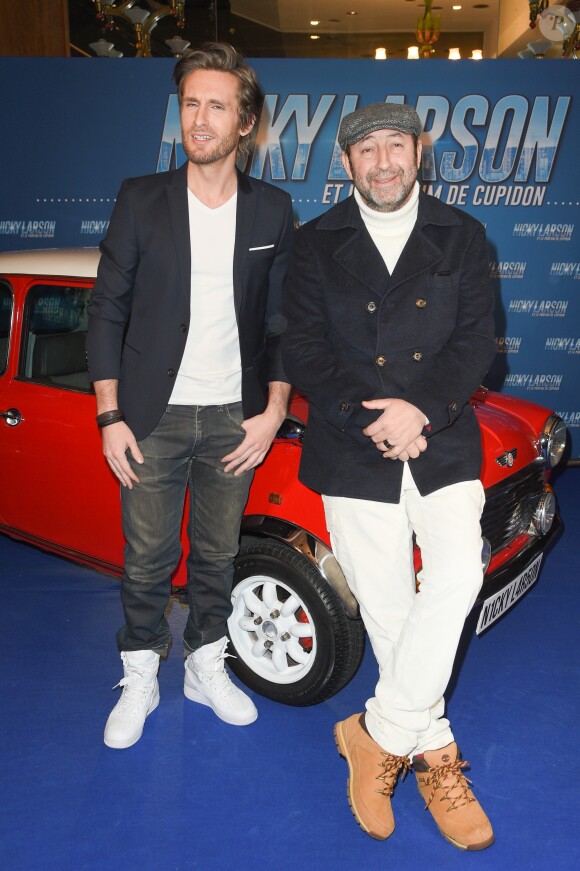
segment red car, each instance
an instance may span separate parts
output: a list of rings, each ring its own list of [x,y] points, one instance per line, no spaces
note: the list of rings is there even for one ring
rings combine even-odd
[[[87,311],[99,256],[93,249],[0,253],[0,531],[109,573],[120,575],[123,545],[117,482],[103,459],[85,357]],[[364,630],[355,601],[331,549],[320,496],[298,482],[301,438],[307,416],[306,400],[297,396],[265,462],[257,469],[243,521],[241,549],[237,559],[229,633],[237,658],[230,660],[233,669],[250,688],[270,698],[293,705],[314,704],[336,693],[354,675],[363,654]],[[482,429],[484,456],[482,479],[488,496],[482,520],[485,578],[479,601],[478,633],[484,631],[510,608],[537,579],[543,553],[560,525],[548,476],[563,454],[567,433],[563,421],[544,407],[481,389],[471,398]],[[185,583],[183,558],[173,580],[177,589]]]

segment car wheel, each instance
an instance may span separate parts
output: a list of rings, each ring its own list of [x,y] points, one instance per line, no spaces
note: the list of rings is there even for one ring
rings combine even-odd
[[[233,611],[228,623],[229,637],[236,659],[229,659],[228,663],[236,675],[251,689],[273,700],[291,705],[304,706],[318,703],[334,695],[352,678],[360,663],[364,649],[364,628],[361,620],[348,618],[339,597],[333,588],[309,560],[289,547],[276,541],[256,538],[244,543],[236,561],[232,595]]]

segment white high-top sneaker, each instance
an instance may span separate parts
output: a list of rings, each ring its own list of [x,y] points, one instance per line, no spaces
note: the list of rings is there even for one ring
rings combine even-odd
[[[203,646],[190,654],[185,661],[184,694],[188,699],[211,707],[219,718],[232,725],[247,725],[257,720],[258,712],[251,699],[231,681],[224,665],[225,657],[229,655],[225,651],[228,639],[224,637],[215,642]]]
[[[159,690],[157,678],[160,656],[152,650],[122,652],[121,657],[124,668],[124,676],[117,686],[123,687],[121,697],[109,716],[104,732],[104,744],[115,749],[125,749],[136,743],[142,734],[146,717],[159,705]]]

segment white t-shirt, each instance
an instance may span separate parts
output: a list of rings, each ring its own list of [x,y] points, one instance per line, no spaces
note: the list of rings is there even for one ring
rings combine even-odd
[[[235,402],[241,400],[241,363],[238,332],[233,297],[233,264],[236,222],[237,193],[222,205],[214,209],[207,207],[188,190],[188,197],[191,255],[191,309],[190,326],[182,361],[170,399],[170,404],[196,405],[214,405]]]

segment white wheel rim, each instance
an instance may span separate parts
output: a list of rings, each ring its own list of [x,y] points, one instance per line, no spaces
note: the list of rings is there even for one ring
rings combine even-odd
[[[254,575],[238,583],[232,593],[233,612],[228,621],[228,630],[238,655],[255,674],[273,683],[284,685],[296,683],[310,671],[316,658],[317,646],[315,623],[305,603],[290,586],[270,576]]]

